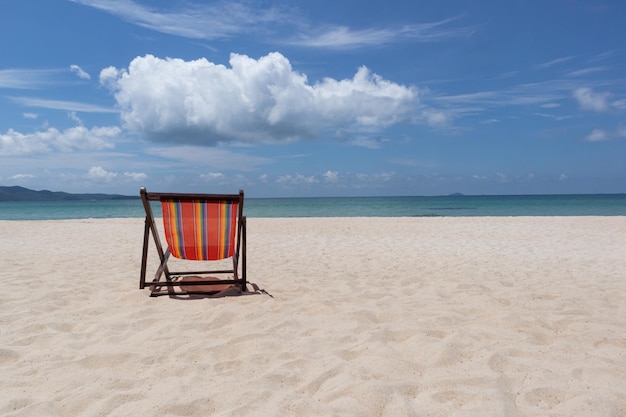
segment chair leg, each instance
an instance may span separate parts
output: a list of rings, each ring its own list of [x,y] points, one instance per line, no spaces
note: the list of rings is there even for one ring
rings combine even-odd
[[[155,275],[153,282],[159,282],[161,277],[162,276],[165,271],[166,273],[166,280],[169,281],[170,279],[167,269],[167,263],[170,256],[170,252],[169,247],[164,254],[159,267],[156,272]]]
[[[241,253],[242,259],[242,291],[247,291],[247,277],[246,272],[247,268],[246,261],[246,217],[243,217],[242,220],[242,249]]]
[[[142,262],[141,266],[140,279],[139,288],[144,290],[145,286],[145,279],[147,264],[148,247],[149,241],[149,236],[150,228],[147,216],[146,216],[144,231],[143,247],[142,254]]]

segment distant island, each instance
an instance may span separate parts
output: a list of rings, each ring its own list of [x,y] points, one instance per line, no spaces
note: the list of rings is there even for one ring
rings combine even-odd
[[[38,191],[18,186],[0,186],[0,201],[67,201],[90,200],[121,200],[138,199],[140,196],[129,196],[114,194],[104,194],[100,193],[92,194],[75,194],[63,192],[55,192],[47,190],[42,190]]]

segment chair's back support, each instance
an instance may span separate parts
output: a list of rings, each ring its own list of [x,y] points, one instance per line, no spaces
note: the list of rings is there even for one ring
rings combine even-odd
[[[180,259],[206,261],[225,259],[235,255],[235,248],[239,209],[239,199],[210,200],[202,199],[182,199],[178,197],[161,197],[165,237],[172,255]]]

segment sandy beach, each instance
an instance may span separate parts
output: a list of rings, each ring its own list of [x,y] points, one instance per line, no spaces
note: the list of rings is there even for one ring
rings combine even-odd
[[[0,309],[0,416],[605,416],[626,416],[626,217],[538,217],[482,218],[368,218],[248,219],[248,280],[270,293],[189,300],[149,296],[148,290],[138,290],[143,228],[143,219],[110,219],[54,221],[0,221],[0,276],[2,287]],[[158,259],[152,251],[148,271],[155,271]]]

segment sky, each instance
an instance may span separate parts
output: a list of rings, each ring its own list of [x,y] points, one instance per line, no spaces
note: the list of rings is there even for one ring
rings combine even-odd
[[[243,188],[250,197],[348,196],[615,193],[626,193],[626,3],[622,0],[449,0],[327,1],[262,0],[226,1],[170,0],[0,0],[0,185],[59,191],[136,194],[143,185],[150,191],[229,193]]]

